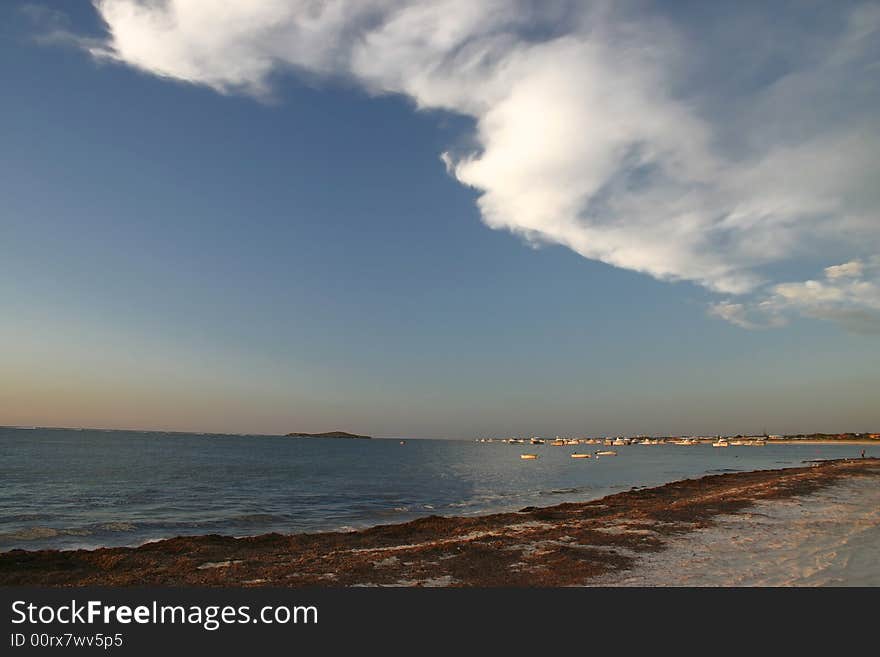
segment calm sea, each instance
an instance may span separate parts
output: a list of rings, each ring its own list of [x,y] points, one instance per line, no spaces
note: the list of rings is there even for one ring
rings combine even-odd
[[[432,514],[467,515],[596,498],[636,486],[651,486],[702,474],[795,466],[808,459],[858,457],[863,445],[769,445],[765,447],[641,446],[615,447],[619,456],[596,459],[570,459],[570,452],[594,450],[595,446],[568,447],[532,446],[434,440],[349,440],[56,429],[0,429],[0,550],[138,545],[150,540],[181,535],[216,533],[232,535],[347,529],[398,522]],[[537,461],[522,461],[518,455],[526,450],[541,454]],[[867,446],[867,455],[880,457],[880,446]]]

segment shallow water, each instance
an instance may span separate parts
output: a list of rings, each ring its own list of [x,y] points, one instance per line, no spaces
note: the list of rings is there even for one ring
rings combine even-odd
[[[169,536],[214,533],[237,535],[343,529],[398,522],[426,515],[469,515],[592,499],[637,486],[652,486],[703,474],[797,466],[807,459],[855,457],[865,448],[868,456],[880,456],[880,445],[775,445],[718,449],[705,445],[686,447],[669,445],[614,447],[619,456],[596,459],[570,459],[570,452],[592,450],[599,446],[556,447],[432,440],[346,440],[82,430],[0,429],[0,550],[134,545]],[[538,452],[540,459],[526,462],[518,457],[523,451]]]

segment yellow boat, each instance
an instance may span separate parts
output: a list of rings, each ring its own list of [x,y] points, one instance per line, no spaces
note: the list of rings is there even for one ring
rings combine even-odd
[[[591,458],[591,455],[587,453],[572,453],[570,456],[575,459]]]
[[[520,458],[524,460],[533,460],[538,458],[538,454],[522,454],[521,453]]]

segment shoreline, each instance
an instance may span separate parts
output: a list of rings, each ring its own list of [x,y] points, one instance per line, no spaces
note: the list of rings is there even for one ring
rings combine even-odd
[[[738,513],[758,502],[795,498],[820,491],[848,477],[880,477],[880,458],[829,460],[811,466],[709,475],[649,488],[638,487],[595,500],[472,517],[436,516],[354,531],[288,535],[274,534],[237,538],[215,534],[153,541],[137,547],[84,550],[14,550],[0,554],[0,585],[75,586],[335,586],[514,586],[518,587],[588,585],[599,577],[636,568],[641,556],[662,552],[671,540],[712,525],[716,517]]]
[[[592,586],[637,587],[696,586],[703,587],[880,586],[880,489],[875,478],[849,477],[806,496],[771,500],[760,500],[738,513],[717,516],[709,526],[670,539],[662,552],[641,556],[633,569],[607,574],[591,582]]]
[[[783,444],[807,444],[858,445],[879,445],[880,441],[873,439],[842,439],[838,440],[834,439],[770,439],[766,441],[766,445]]]

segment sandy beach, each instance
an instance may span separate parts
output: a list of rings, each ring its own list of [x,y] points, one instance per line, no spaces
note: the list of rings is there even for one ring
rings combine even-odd
[[[701,584],[797,584],[848,583],[847,576],[815,575],[823,569],[807,567],[825,556],[832,570],[866,569],[862,544],[880,525],[877,509],[880,458],[827,461],[812,466],[706,476],[656,487],[633,489],[597,500],[474,517],[432,517],[357,531],[291,535],[270,534],[243,538],[214,535],[175,538],[148,543],[139,547],[65,551],[12,551],[0,554],[0,585],[84,586],[184,585],[189,586],[539,586]],[[835,562],[831,555],[840,545],[842,528],[847,529],[849,557],[846,563]],[[792,571],[787,579],[761,573],[758,564],[778,572]],[[877,580],[873,572],[860,572],[864,584]],[[831,518],[837,525],[822,525]]]
[[[761,501],[737,513],[717,516],[710,525],[671,539],[663,551],[641,557],[634,569],[598,577],[590,584],[598,586],[880,586],[880,487],[873,477],[848,478],[807,496]]]

